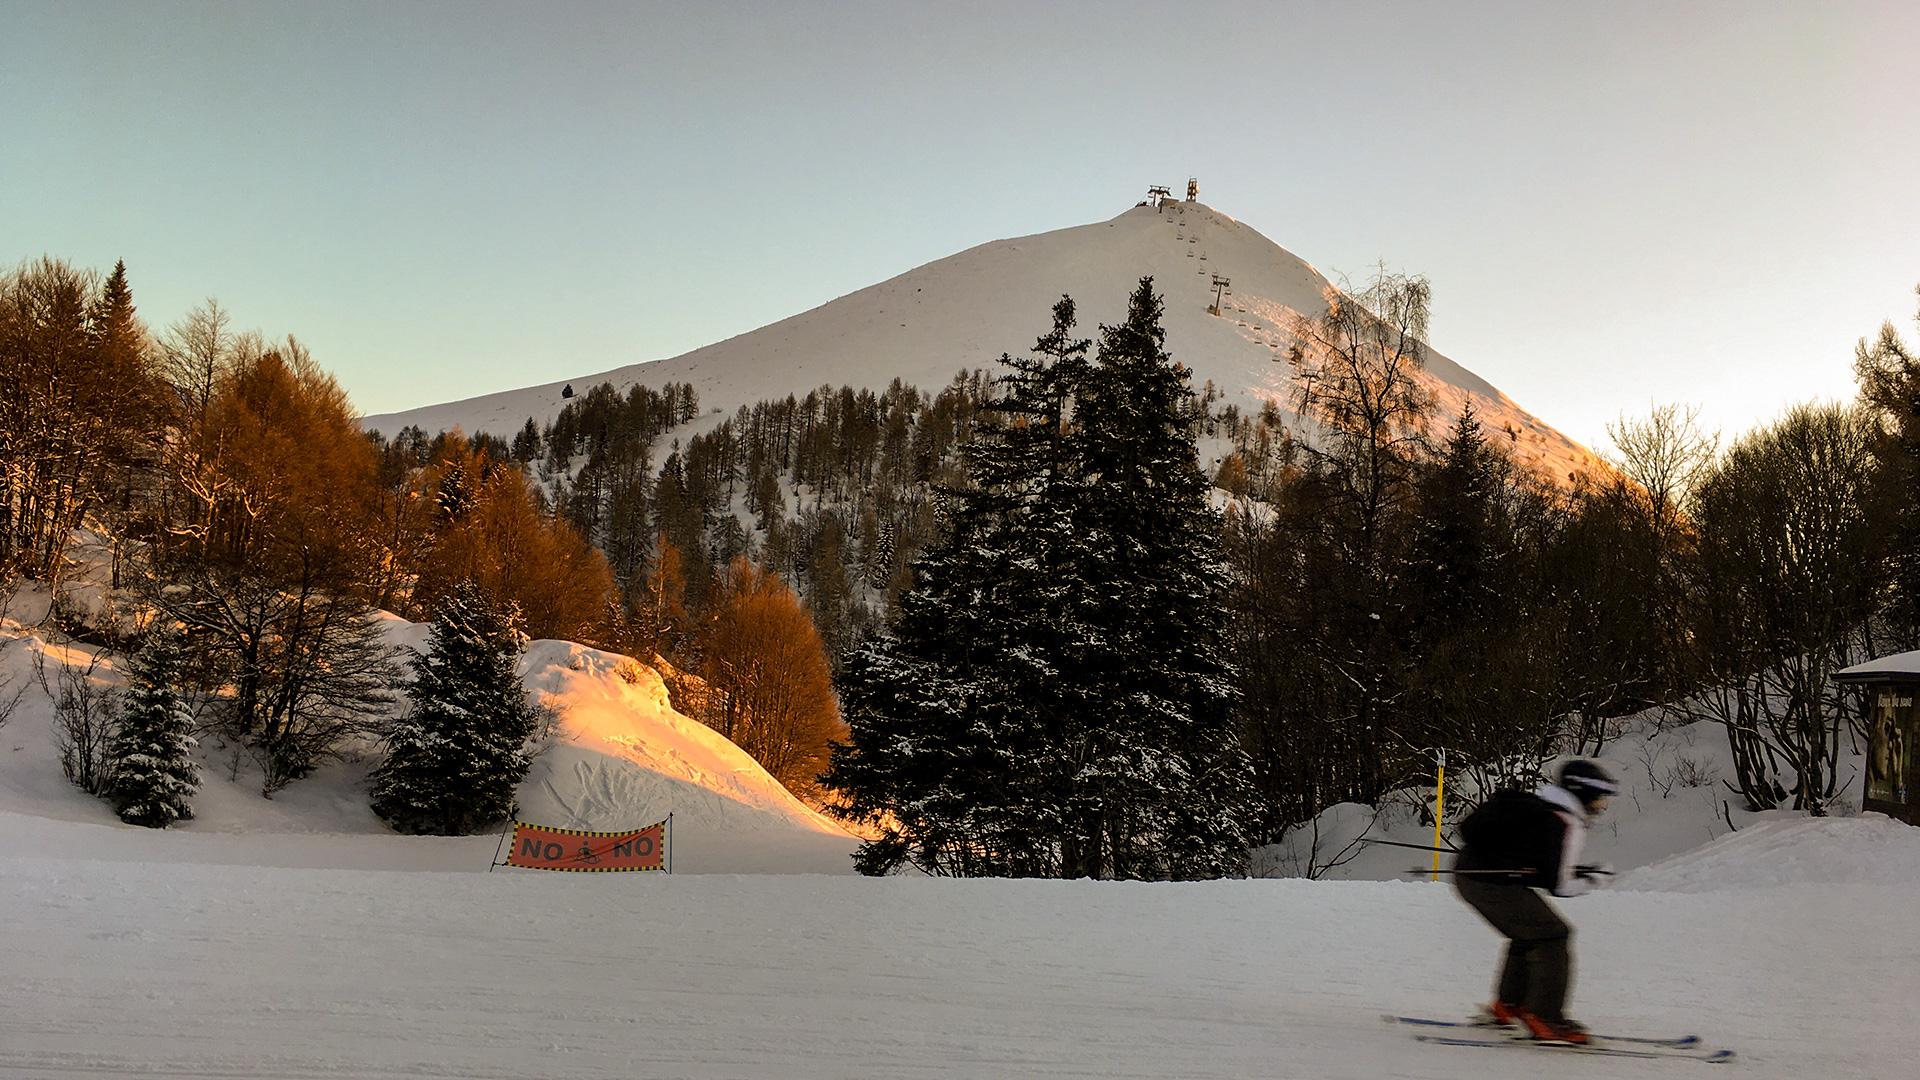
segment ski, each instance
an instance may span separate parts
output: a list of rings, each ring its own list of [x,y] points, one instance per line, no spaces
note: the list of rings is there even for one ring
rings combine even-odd
[[[1601,1039],[1582,1045],[1544,1042],[1523,1038],[1477,1038],[1421,1032],[1414,1035],[1415,1040],[1428,1044],[1496,1049],[1525,1048],[1543,1052],[1647,1059],[1674,1058],[1720,1063],[1731,1061],[1735,1055],[1731,1049],[1711,1049],[1689,1045],[1676,1046],[1657,1043],[1622,1044],[1619,1040]]]
[[[1421,1027],[1475,1031],[1505,1030],[1490,1022],[1471,1020],[1452,1020],[1389,1014],[1384,1018],[1391,1023]],[[1593,1033],[1593,1037],[1609,1043],[1617,1043],[1675,1048],[1697,1048],[1703,1042],[1698,1034],[1664,1037],[1629,1036]]]

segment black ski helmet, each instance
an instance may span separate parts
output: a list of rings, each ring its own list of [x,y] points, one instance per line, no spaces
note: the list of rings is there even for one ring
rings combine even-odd
[[[1617,794],[1620,789],[1618,782],[1599,763],[1586,759],[1574,759],[1564,764],[1558,772],[1558,784],[1585,803],[1590,804],[1601,798]]]

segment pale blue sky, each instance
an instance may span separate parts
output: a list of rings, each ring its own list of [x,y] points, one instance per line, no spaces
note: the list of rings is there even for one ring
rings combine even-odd
[[[1200,177],[1202,198],[1325,270],[1362,274],[1377,260],[1433,279],[1435,344],[1577,439],[1601,445],[1607,421],[1659,401],[1694,402],[1731,435],[1803,398],[1851,396],[1851,344],[1890,318],[1912,337],[1920,245],[1920,4],[1904,3],[539,4],[47,4],[0,1],[0,262],[50,253],[95,268],[126,258],[140,311],[158,330],[211,294],[247,328],[302,337],[371,413],[664,358],[753,328],[986,240],[1103,220],[1132,205],[1149,185]]]

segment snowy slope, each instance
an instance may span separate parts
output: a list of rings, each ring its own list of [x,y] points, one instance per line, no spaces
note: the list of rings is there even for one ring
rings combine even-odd
[[[52,705],[35,687],[0,737],[0,1077],[381,1078],[768,1078],[1057,1077],[1555,1080],[1692,1075],[1704,1065],[1424,1046],[1378,1022],[1381,1011],[1459,1016],[1485,995],[1499,942],[1444,886],[1412,881],[1261,879],[1175,884],[868,878],[848,874],[852,839],[790,799],[735,748],[670,709],[657,676],[625,659],[563,642],[531,644],[525,681],[563,710],[564,733],[521,790],[528,817],[590,829],[645,824],[672,808],[678,828],[675,875],[487,872],[495,839],[395,837],[365,810],[364,761],[330,768],[263,801],[244,762],[229,780],[214,746],[196,820],[161,832],[127,827],[61,779],[48,732]],[[1727,836],[1709,786],[1661,785],[1681,772],[1698,779],[1720,764],[1708,739],[1684,729],[1626,735],[1612,745],[1631,792],[1617,802],[1619,833],[1596,838],[1627,872],[1615,889],[1564,903],[1579,932],[1574,1014],[1605,1031],[1695,1033],[1741,1054],[1729,1077],[1912,1077],[1910,1021],[1920,962],[1910,905],[1920,885],[1920,831],[1876,815],[1818,820],[1732,814],[1739,831]],[[10,622],[0,626],[0,676],[26,677],[35,649],[54,663],[83,659]],[[1375,869],[1390,873],[1418,860],[1393,849]],[[392,619],[390,637],[418,642],[423,628]],[[1329,811],[1329,837],[1356,813]],[[1398,820],[1393,836],[1422,835]]]
[[[163,844],[141,865],[89,857],[93,827],[47,822],[48,843],[65,857],[0,855],[0,916],[7,947],[0,1014],[0,1077],[434,1078],[881,1080],[942,1077],[1508,1080],[1724,1076],[1758,1080],[1913,1077],[1911,1011],[1919,959],[1909,906],[1919,882],[1836,885],[1792,876],[1807,848],[1873,858],[1895,840],[1910,866],[1920,828],[1891,835],[1861,818],[1768,852],[1742,876],[1783,865],[1776,882],[1708,893],[1612,891],[1567,902],[1580,954],[1574,1013],[1605,1030],[1656,1033],[1694,1031],[1741,1054],[1735,1065],[1588,1058],[1535,1050],[1425,1047],[1378,1022],[1382,1010],[1460,1016],[1486,993],[1498,942],[1442,885],[1249,880],[1174,885],[806,876],[563,875],[280,869],[248,864],[264,837],[225,836],[233,866],[176,859]]]
[[[1291,373],[1284,356],[1290,314],[1323,312],[1327,281],[1317,270],[1248,226],[1201,203],[1135,207],[1106,222],[988,243],[926,265],[768,326],[674,357],[535,386],[363,419],[368,427],[390,434],[411,423],[431,433],[455,427],[511,437],[530,417],[544,425],[563,407],[562,388],[569,382],[580,392],[607,380],[623,391],[632,384],[692,383],[703,406],[731,414],[737,406],[828,386],[883,387],[896,377],[930,392],[945,386],[959,370],[991,367],[1002,353],[1026,351],[1049,324],[1051,304],[1064,292],[1078,303],[1082,333],[1092,339],[1100,322],[1118,322],[1138,277],[1152,275],[1166,299],[1167,345],[1174,358],[1192,370],[1196,391],[1208,380],[1245,411],[1271,400],[1286,406]],[[1460,365],[1435,352],[1428,367],[1444,424],[1469,396],[1489,431],[1514,428],[1518,456],[1555,476],[1593,467],[1593,456]],[[1209,315],[1216,273],[1232,281],[1219,316]]]
[[[709,728],[674,711],[658,672],[627,658],[560,641],[533,641],[522,655],[523,682],[560,717],[558,735],[536,761],[520,791],[520,818],[558,827],[608,831],[645,826],[673,814],[676,872],[782,871],[850,874],[855,837],[794,798],[743,751]],[[366,779],[378,752],[371,745],[266,799],[260,797],[257,767],[238,749],[209,738],[200,748],[203,787],[194,800],[196,816],[161,833],[120,825],[107,806],[65,782],[52,735],[53,703],[32,680],[32,656],[42,652],[51,664],[85,662],[86,650],[52,645],[17,622],[0,620],[0,676],[29,689],[19,713],[0,733],[0,853],[58,855],[78,835],[85,857],[258,863],[263,865],[400,869],[485,869],[493,857],[496,837],[426,838],[397,836],[368,809]],[[393,644],[420,646],[426,627],[386,615],[386,634]],[[109,686],[119,679],[104,662],[95,677]],[[48,831],[49,821],[78,824],[79,830]],[[237,834],[252,838],[237,849],[230,840]]]

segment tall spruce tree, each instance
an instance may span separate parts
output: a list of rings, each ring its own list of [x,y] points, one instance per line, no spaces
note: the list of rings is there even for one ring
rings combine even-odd
[[[847,794],[846,815],[883,829],[860,853],[861,870],[880,873],[904,861],[940,873],[1158,878],[1214,876],[1241,868],[1247,850],[1240,822],[1248,775],[1230,720],[1232,674],[1221,652],[1226,581],[1205,479],[1197,468],[1187,376],[1164,353],[1159,300],[1144,279],[1123,325],[1104,329],[1100,365],[1086,364],[1087,342],[1072,339],[1072,302],[1056,304],[1054,329],[1000,381],[1001,394],[966,454],[969,486],[945,493],[951,514],[946,535],[915,564],[917,580],[890,632],[855,653],[841,673],[842,704],[853,738],[839,749],[825,782]]]
[[[1392,655],[1398,682],[1408,684],[1403,735],[1417,747],[1458,746],[1449,739],[1449,715],[1459,710],[1459,692],[1468,692],[1484,675],[1486,638],[1509,633],[1507,625],[1488,625],[1499,607],[1492,566],[1497,557],[1493,501],[1497,480],[1484,432],[1469,399],[1436,459],[1416,473],[1410,509],[1410,539],[1392,583],[1392,600],[1383,616],[1396,647]]]
[[[1416,473],[1410,509],[1410,537],[1385,616],[1393,642],[1394,683],[1406,687],[1399,710],[1399,736],[1414,747],[1451,749],[1468,775],[1493,776],[1504,782],[1531,777],[1564,713],[1553,679],[1570,665],[1551,661],[1558,639],[1538,617],[1545,602],[1529,584],[1523,541],[1542,526],[1526,527],[1514,518],[1524,496],[1510,459],[1488,440],[1469,400],[1434,459]]]
[[[1244,819],[1251,793],[1251,774],[1233,722],[1236,676],[1226,652],[1228,576],[1220,545],[1221,521],[1209,502],[1209,483],[1198,466],[1194,435],[1195,407],[1187,372],[1165,352],[1161,299],[1142,277],[1121,324],[1102,327],[1098,360],[1086,377],[1072,436],[1082,474],[1069,515],[1085,546],[1076,571],[1055,575],[1063,598],[1079,611],[1070,624],[1089,630],[1068,649],[1069,679],[1083,691],[1074,707],[1082,722],[1071,757],[1076,764],[1071,803],[1080,860],[1068,873],[1121,878],[1200,878],[1242,871],[1248,848]]]
[[[442,604],[430,624],[428,650],[412,661],[411,708],[390,731],[388,757],[373,775],[372,808],[398,831],[416,834],[467,835],[511,817],[516,808],[516,790],[531,763],[525,747],[536,726],[536,714],[515,671],[520,648],[518,607],[498,604],[471,583],[461,583]]]
[[[1876,643],[1877,648],[1899,650],[1920,647],[1920,511],[1913,494],[1920,489],[1920,349],[1903,342],[1892,323],[1886,323],[1873,339],[1861,339],[1855,352],[1861,402],[1874,426],[1875,483],[1874,492],[1879,558],[1884,562],[1886,586],[1881,604],[1884,643]]]
[[[197,743],[190,733],[191,723],[178,691],[183,659],[182,643],[176,631],[155,629],[130,661],[128,672],[129,687],[120,720],[107,756],[108,780],[104,794],[124,822],[158,829],[193,816],[189,800],[199,785],[198,769],[191,754]]]
[[[968,483],[939,493],[948,513],[945,532],[914,564],[915,585],[902,596],[895,623],[852,653],[841,671],[838,689],[851,740],[837,747],[825,783],[846,796],[842,814],[882,830],[856,857],[862,872],[883,873],[907,862],[933,874],[1051,876],[1060,872],[1059,771],[1057,652],[1040,637],[1066,628],[1043,628],[1044,589],[1062,550],[1030,511],[1073,472],[1062,421],[1090,342],[1073,339],[1074,303],[1065,297],[1055,305],[1053,329],[1036,344],[1036,356],[1002,361],[1011,369],[965,457]]]

